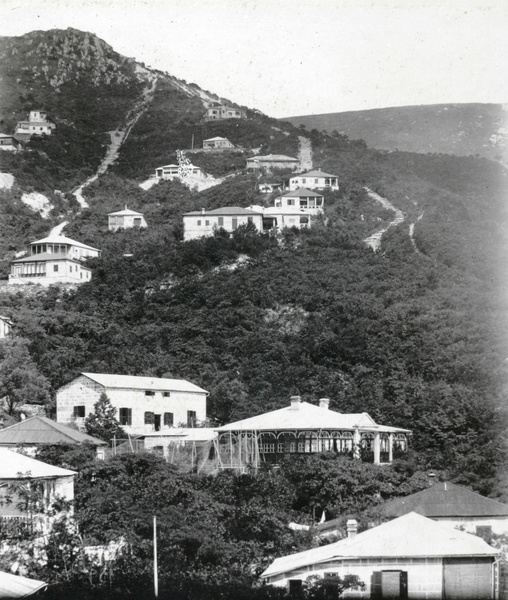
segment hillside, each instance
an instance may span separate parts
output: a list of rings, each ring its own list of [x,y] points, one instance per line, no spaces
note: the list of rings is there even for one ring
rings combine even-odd
[[[492,104],[449,104],[445,105],[414,106],[289,117],[282,120],[297,126],[304,125],[307,130],[315,129],[330,132],[336,131],[353,139],[363,139],[369,147],[391,151],[396,150],[419,153],[443,153],[461,156],[477,155],[493,160],[508,161],[507,137],[508,133],[508,114],[505,106]]]
[[[0,224],[9,235],[0,247],[3,278],[15,252],[65,219],[65,234],[103,250],[101,258],[92,261],[93,280],[75,290],[0,288],[0,314],[11,317],[37,372],[46,378],[51,393],[82,371],[184,377],[210,391],[209,413],[219,423],[286,405],[288,397],[296,393],[313,402],[319,396],[331,397],[333,410],[369,412],[375,420],[413,430],[413,468],[442,470],[449,477],[496,496],[505,496],[506,449],[502,441],[507,429],[505,395],[506,359],[506,243],[505,172],[500,164],[479,157],[377,151],[338,133],[305,132],[248,108],[246,120],[202,123],[203,99],[214,95],[120,56],[90,34],[68,31],[40,32],[2,41],[2,73],[8,90],[1,98],[1,114],[21,117],[34,103],[43,104],[58,127],[54,137],[34,139],[23,153],[3,156],[2,170],[15,175],[14,187],[1,191]],[[246,231],[182,243],[182,213],[193,209],[271,203],[257,192],[258,176],[243,172],[243,154],[255,148],[263,152],[297,153],[301,136],[306,136],[314,166],[339,175],[340,191],[325,193],[325,218],[309,230],[287,230],[279,239]],[[162,182],[145,191],[139,185],[160,165],[174,161],[174,151],[215,135],[225,135],[242,149],[210,157],[197,153],[191,159],[217,177],[232,175],[214,187],[198,192],[176,182]],[[114,163],[82,192],[86,205],[79,205],[68,192],[91,176],[106,154],[109,130],[122,131],[136,108],[137,112]],[[143,212],[149,224],[147,231],[108,232],[106,214],[126,206]],[[29,208],[22,199],[27,190],[47,193],[54,207],[46,217]],[[373,253],[364,240],[385,228],[379,252]],[[386,198],[403,218],[390,228],[395,212],[380,205],[374,193]],[[30,76],[38,82],[27,99]]]

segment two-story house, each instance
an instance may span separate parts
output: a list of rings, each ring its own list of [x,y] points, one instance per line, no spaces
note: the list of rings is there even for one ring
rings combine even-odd
[[[108,214],[108,229],[111,231],[117,231],[118,229],[139,228],[147,228],[147,223],[142,213],[130,210],[125,205],[125,209],[120,211],[114,212]]]
[[[21,145],[16,139],[13,135],[11,135],[0,133],[0,150],[12,151],[15,152],[21,149]]]
[[[43,110],[31,110],[27,121],[19,121],[16,126],[15,134],[30,134],[28,135],[36,134],[40,135],[42,134],[51,135],[52,130],[56,128],[56,125],[47,119],[47,112]]]
[[[293,176],[289,180],[289,190],[297,190],[298,188],[317,189],[330,189],[335,191],[339,190],[338,176],[327,173],[320,170],[313,170]]]
[[[263,214],[263,231],[276,230],[280,230],[286,227],[295,227],[299,229],[311,226],[312,219],[312,215],[308,210],[297,208],[296,206],[284,207],[279,206],[269,207],[265,207],[258,205],[252,205],[247,208]]]
[[[208,121],[214,120],[233,119],[246,119],[246,111],[242,109],[228,106],[221,104],[214,104],[207,108],[207,109],[203,116],[203,120]]]
[[[229,149],[233,149],[236,147],[226,138],[217,136],[209,139],[203,140],[203,150],[216,150]]]
[[[29,245],[28,256],[12,261],[8,284],[14,285],[34,283],[47,286],[55,283],[78,284],[91,280],[91,269],[83,265],[83,260],[101,255],[99,250],[82,243],[60,235],[51,235],[46,238],[33,242]]]
[[[324,205],[324,196],[317,192],[305,188],[301,188],[294,191],[289,191],[274,200],[274,206],[277,208],[292,208],[303,209],[309,213],[309,214],[316,215],[323,211]]]
[[[84,427],[84,420],[89,414],[94,412],[94,406],[103,392],[107,395],[113,407],[117,409],[117,419],[125,431],[130,434],[141,435],[178,426],[192,427],[206,419],[206,405],[207,391],[186,380],[110,374],[82,373],[80,376],[58,389],[56,395],[57,422],[65,424],[75,423],[78,427]]]
[[[217,229],[222,228],[229,232],[234,232],[239,226],[252,223],[260,233],[263,231],[263,214],[255,211],[240,207],[224,207],[219,209],[194,211],[183,214],[184,240],[186,241],[213,234]]]

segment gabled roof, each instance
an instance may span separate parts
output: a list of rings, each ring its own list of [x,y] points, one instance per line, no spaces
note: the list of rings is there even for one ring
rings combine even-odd
[[[157,169],[177,168],[179,168],[179,165],[175,164],[168,164],[170,165],[160,166],[162,167],[157,167]]]
[[[0,574],[0,599],[11,599],[26,598],[47,587],[48,584],[42,581],[24,577],[1,571]]]
[[[448,482],[434,484],[428,488],[405,497],[395,499],[382,505],[380,509],[383,514],[390,517],[400,516],[412,511],[430,518],[445,517],[476,517],[499,516],[508,516],[508,505],[483,496],[465,488]]]
[[[261,161],[284,162],[290,161],[299,162],[299,159],[293,157],[277,154],[272,154],[268,155],[260,156],[255,156],[247,158],[247,160]]]
[[[92,247],[77,241],[71,239],[65,236],[59,235],[51,235],[51,234],[47,237],[30,243],[30,245],[37,244],[65,244],[70,245],[81,248],[98,251],[98,249]]]
[[[245,215],[249,216],[260,215],[262,214],[252,210],[241,207],[234,206],[232,207],[225,207],[211,210],[199,211],[192,211],[184,214],[183,216],[200,216],[198,215],[208,216],[212,215],[219,216],[233,216],[237,215],[240,216]]]
[[[64,260],[79,264],[84,268],[88,268],[83,266],[80,260],[69,255],[70,254],[54,253],[39,253],[37,254],[18,259],[11,261],[14,263],[37,262],[56,261],[60,261]]]
[[[356,427],[366,430],[385,432],[410,432],[407,430],[377,425],[367,413],[357,413],[343,414],[305,402],[300,403],[228,424],[217,429],[219,432],[234,431],[265,431],[331,429],[341,429],[352,430]]]
[[[96,438],[54,421],[48,418],[39,416],[35,416],[0,430],[0,446],[9,445],[18,445],[73,444],[89,443],[96,446],[107,445],[104,441]]]
[[[203,142],[218,141],[229,141],[228,139],[223,137],[217,136],[215,137],[214,137],[203,140]]]
[[[283,194],[282,197],[315,197],[324,198],[323,194],[318,193],[312,190],[305,188],[299,188],[293,191],[289,191]]]
[[[174,391],[208,393],[207,391],[186,380],[180,379],[154,378],[156,377],[137,376],[110,374],[83,373],[81,374],[107,388],[126,389],[138,389],[160,391]]]
[[[0,480],[10,479],[8,480],[16,479],[51,478],[75,475],[75,471],[73,471],[54,466],[4,448],[0,448]]]
[[[276,559],[261,576],[267,577],[336,559],[379,558],[451,557],[472,556],[495,557],[500,551],[489,546],[483,539],[431,520],[413,512],[358,534],[354,537],[306,551]]]
[[[125,209],[120,211],[109,213],[108,216],[143,216],[143,213],[138,212],[125,208]]]
[[[336,178],[339,176],[324,172],[320,170],[312,170],[307,172],[298,174],[299,175],[293,175],[292,178],[299,177],[323,177],[327,178],[331,177]]]

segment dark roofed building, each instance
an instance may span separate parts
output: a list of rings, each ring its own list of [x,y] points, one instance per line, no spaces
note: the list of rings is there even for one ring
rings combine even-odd
[[[508,533],[508,505],[499,502],[476,493],[466,488],[447,482],[437,483],[426,489],[408,496],[391,500],[380,507],[382,514],[387,517],[398,517],[413,511],[434,520],[456,526],[460,526],[469,532],[484,536],[490,533]]]

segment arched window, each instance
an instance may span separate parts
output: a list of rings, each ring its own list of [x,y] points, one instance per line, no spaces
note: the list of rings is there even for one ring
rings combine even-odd
[[[298,437],[298,453],[316,453],[320,450],[318,444],[319,440],[318,436],[316,432],[301,432]]]
[[[259,442],[259,449],[260,453],[268,453],[273,454],[276,450],[276,437],[275,433],[268,432],[261,434]]]

